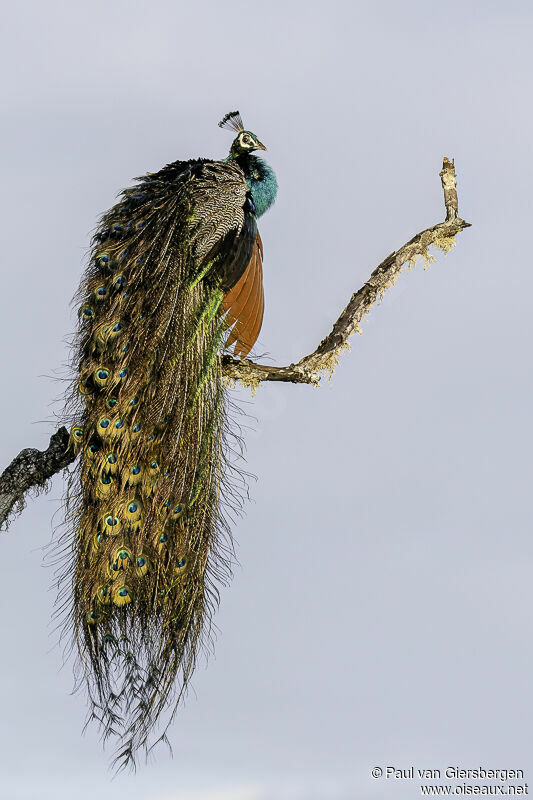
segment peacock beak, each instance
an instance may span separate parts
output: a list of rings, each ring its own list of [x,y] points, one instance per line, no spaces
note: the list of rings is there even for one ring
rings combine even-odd
[[[267,150],[266,146],[262,143],[259,141],[257,141],[255,147],[255,149]]]

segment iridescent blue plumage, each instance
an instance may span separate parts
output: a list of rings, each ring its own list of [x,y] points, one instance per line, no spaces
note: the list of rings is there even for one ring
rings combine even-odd
[[[276,177],[272,169],[264,160],[257,156],[251,155],[246,155],[238,158],[237,162],[243,169],[255,208],[256,217],[262,216],[271,206],[274,202],[276,197],[278,187]]]

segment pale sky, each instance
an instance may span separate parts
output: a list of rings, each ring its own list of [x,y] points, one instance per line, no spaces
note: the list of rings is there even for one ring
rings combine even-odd
[[[240,394],[252,419],[247,438],[251,501],[234,529],[239,564],[231,587],[222,591],[215,656],[197,669],[190,693],[171,730],[174,759],[162,748],[153,763],[113,780],[95,729],[81,735],[86,710],[83,694],[72,695],[72,666],[53,643],[54,570],[42,567],[43,549],[60,519],[61,480],[28,507],[1,539],[3,648],[0,663],[0,800],[108,800],[404,800],[419,797],[419,781],[371,778],[375,766],[521,768],[533,787],[533,549],[531,515],[532,278],[531,252],[532,5],[528,2],[356,2],[172,2],[34,1],[6,5],[2,15],[2,279],[0,333],[3,343],[2,468],[24,447],[45,447],[52,430],[68,338],[77,320],[70,307],[95,221],[133,177],[177,159],[226,156],[232,136],[216,126],[226,112],[239,107],[246,125],[265,143],[280,185],[277,203],[259,223],[265,251],[265,319],[258,348],[273,364],[288,364],[314,349],[354,292],[381,260],[421,230],[444,219],[439,173],[444,155],[456,160],[461,215],[473,224],[429,270],[406,271],[368,318],[331,380],[319,388],[273,384]]]

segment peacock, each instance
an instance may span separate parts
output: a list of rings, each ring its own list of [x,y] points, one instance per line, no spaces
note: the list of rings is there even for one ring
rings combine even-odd
[[[79,456],[68,497],[69,531],[63,538],[63,597],[77,652],[80,683],[87,687],[91,719],[97,720],[105,737],[117,737],[118,765],[134,764],[138,750],[148,751],[165,736],[190,678],[200,649],[208,637],[219,585],[229,578],[232,559],[231,534],[225,508],[237,490],[231,478],[231,426],[222,371],[222,354],[231,350],[234,356],[246,358],[257,339],[263,321],[263,249],[256,222],[276,200],[277,182],[272,168],[253,152],[267,149],[253,132],[245,130],[239,111],[227,113],[218,125],[236,133],[225,160],[195,159],[175,162],[139,178],[102,217],[93,239],[89,260],[76,300],[79,305],[79,328],[74,338],[73,361],[76,376],[66,404],[74,422],[69,444]]]

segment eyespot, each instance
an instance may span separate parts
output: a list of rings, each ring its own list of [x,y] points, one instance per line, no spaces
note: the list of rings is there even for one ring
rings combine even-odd
[[[109,370],[104,367],[98,367],[93,375],[93,379],[96,385],[100,387],[104,387],[108,380],[110,374]]]
[[[78,383],[78,391],[80,395],[86,396],[90,395],[92,392],[91,388],[88,383],[89,378],[82,378]]]
[[[105,473],[101,475],[100,481],[102,484],[107,486],[112,484],[113,482],[113,478],[109,475]]]
[[[139,475],[141,471],[141,467],[138,465],[136,465],[131,468],[131,474],[134,475]]]
[[[128,345],[127,344],[122,347],[121,352],[123,353],[127,352],[128,348]]]
[[[99,286],[95,291],[95,295],[96,299],[100,301],[104,299],[107,295],[107,288],[104,286]]]
[[[124,586],[114,590],[113,595],[113,603],[118,606],[123,606],[131,602],[131,592],[128,586]]]
[[[111,595],[109,587],[105,586],[100,586],[97,591],[96,595],[97,599],[100,603],[107,604],[111,602]]]
[[[119,524],[119,521],[117,517],[112,515],[108,515],[105,519],[105,523],[107,527],[112,527]]]
[[[164,532],[160,535],[159,540],[159,542],[162,543],[166,543],[168,540],[168,535]]]
[[[129,560],[131,557],[131,553],[126,549],[122,549],[117,552],[116,557],[117,560]]]
[[[104,253],[99,256],[97,256],[97,265],[103,268],[107,267],[110,261],[110,256],[108,253]]]
[[[126,277],[122,275],[120,275],[115,278],[114,284],[116,288],[120,288],[124,285],[126,281]]]
[[[98,427],[104,430],[108,428],[111,424],[111,420],[110,419],[106,417],[107,418],[101,418],[98,423]]]
[[[118,456],[114,453],[108,455],[106,460],[108,464],[112,465],[116,464],[118,460]]]
[[[119,320],[113,320],[105,329],[105,342],[113,342],[120,334],[123,328],[123,323]]]
[[[135,564],[135,574],[139,577],[144,576],[147,572],[149,568],[149,561],[147,557],[143,553],[136,558]]]
[[[138,423],[136,423],[132,428],[132,433],[139,433],[142,428],[142,424]]]
[[[94,455],[98,450],[97,446],[93,443],[92,443],[88,445],[87,450],[90,455],[94,456]]]
[[[123,226],[119,224],[113,224],[112,227],[112,232],[117,233],[121,233],[123,230]]]
[[[122,379],[128,376],[128,371],[125,367],[124,369],[120,370],[118,374],[118,376],[121,380]]]
[[[150,465],[150,468],[155,471],[159,468],[159,465],[157,460],[153,460]]]
[[[135,530],[139,528],[142,515],[142,507],[140,502],[137,498],[133,498],[124,504],[122,514],[127,524],[131,526]]]
[[[86,618],[87,622],[92,625],[96,624],[102,620],[103,618],[103,614],[101,613],[96,612],[92,610],[87,613]]]
[[[186,557],[182,557],[177,563],[177,567],[181,569],[182,568],[186,566],[187,562],[187,561]]]
[[[124,427],[125,426],[125,422],[124,421],[119,419],[114,423],[114,428],[116,429],[120,429]]]
[[[178,519],[183,515],[184,511],[184,507],[182,504],[178,504],[172,511],[173,519]]]
[[[126,248],[119,254],[118,258],[119,260],[123,260],[127,255],[128,253],[128,249]]]
[[[107,399],[106,403],[106,407],[110,409],[111,409],[116,406],[117,402],[118,404],[118,399],[113,397]]]
[[[89,306],[84,306],[81,310],[81,314],[82,318],[88,320],[94,318],[94,310]]]
[[[136,406],[138,403],[139,402],[137,397],[133,397],[129,402],[129,405],[132,406]]]

